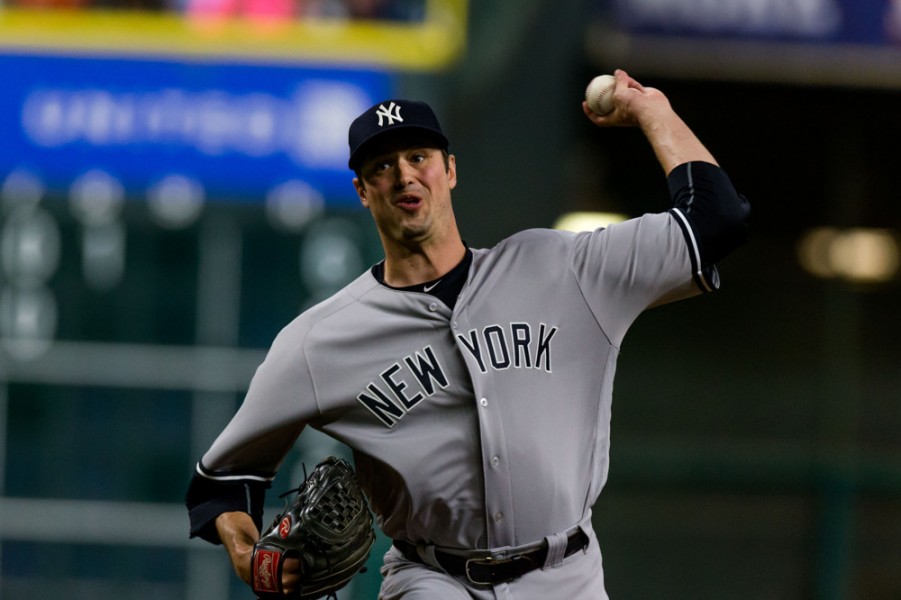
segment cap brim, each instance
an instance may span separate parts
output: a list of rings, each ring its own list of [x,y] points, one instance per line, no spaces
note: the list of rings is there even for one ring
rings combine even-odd
[[[366,156],[371,150],[377,142],[388,139],[395,136],[405,134],[420,134],[427,138],[436,142],[435,147],[445,150],[449,147],[449,141],[443,134],[431,128],[418,125],[413,124],[395,126],[390,129],[379,131],[370,136],[358,144],[351,154],[348,163],[350,169],[356,171],[361,165]]]

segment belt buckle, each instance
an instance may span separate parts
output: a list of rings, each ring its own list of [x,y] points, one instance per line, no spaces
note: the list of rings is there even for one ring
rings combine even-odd
[[[488,556],[471,558],[467,559],[465,563],[465,573],[468,580],[473,584],[479,586],[490,586],[496,584],[493,580],[485,581],[479,581],[472,575],[471,566],[474,564],[478,566],[486,566],[489,570],[489,575],[491,575],[494,567],[501,564],[512,562],[513,558],[501,559],[496,559],[490,555],[486,555]]]

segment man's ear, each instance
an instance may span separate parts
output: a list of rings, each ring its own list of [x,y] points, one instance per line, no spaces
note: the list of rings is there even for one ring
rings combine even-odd
[[[455,155],[449,153],[448,158],[448,167],[447,172],[449,183],[450,189],[454,189],[457,183],[457,179],[456,164]]]
[[[365,187],[365,183],[359,178],[355,177],[353,180],[353,184],[360,199],[361,203],[364,207],[368,208],[368,200],[366,194],[367,191]]]

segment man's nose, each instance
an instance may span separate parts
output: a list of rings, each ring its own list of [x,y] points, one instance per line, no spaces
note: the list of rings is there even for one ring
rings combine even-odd
[[[414,177],[413,176],[414,170],[411,164],[405,160],[402,159],[397,161],[395,171],[395,185],[399,187],[403,187],[412,182]]]

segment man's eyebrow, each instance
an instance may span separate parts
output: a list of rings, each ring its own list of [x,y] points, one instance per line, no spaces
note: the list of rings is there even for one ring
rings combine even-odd
[[[433,148],[428,143],[411,143],[413,144],[406,145],[388,150],[381,151],[373,153],[365,160],[365,163],[371,163],[386,160],[393,155],[399,153],[428,150]]]

